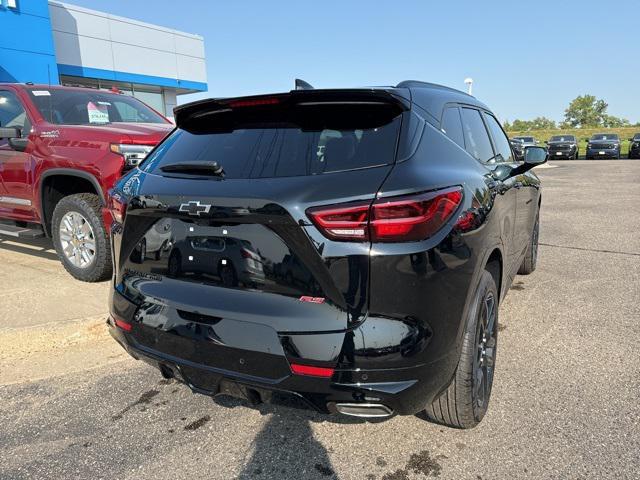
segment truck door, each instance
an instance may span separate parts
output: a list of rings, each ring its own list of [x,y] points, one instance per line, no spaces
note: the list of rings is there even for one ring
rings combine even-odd
[[[33,171],[31,163],[31,154],[26,151],[20,151],[13,148],[7,138],[0,138],[0,216],[17,220],[31,221],[33,217],[32,190],[33,186]],[[0,89],[0,127],[15,127],[20,129],[23,138],[27,138],[30,133],[32,124],[22,103],[14,92]]]

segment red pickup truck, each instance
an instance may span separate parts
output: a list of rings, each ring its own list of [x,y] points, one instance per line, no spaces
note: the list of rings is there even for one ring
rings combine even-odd
[[[126,171],[136,167],[152,148],[164,138],[173,126],[167,119],[135,98],[126,95],[94,89],[25,84],[0,84],[0,235],[24,238],[50,237],[64,266],[75,278],[85,281],[101,281],[111,276],[112,268],[109,241],[110,214],[105,201],[107,192]]]

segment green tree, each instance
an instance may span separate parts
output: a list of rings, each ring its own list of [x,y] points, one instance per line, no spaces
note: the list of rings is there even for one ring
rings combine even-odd
[[[545,117],[537,117],[531,121],[533,130],[552,129],[556,129],[557,127],[556,122],[552,120]]]
[[[603,122],[603,126],[609,128],[618,128],[623,127],[630,126],[629,120],[610,115],[605,115]]]
[[[564,125],[574,128],[578,127],[582,128],[603,126],[607,117],[607,111],[608,105],[603,99],[598,99],[592,95],[582,95],[575,98],[569,105],[565,112],[565,118]]]
[[[517,119],[512,122],[514,123],[505,122],[505,130],[512,131],[528,131],[532,130],[553,129],[557,128],[556,122],[552,120],[545,117],[537,117],[532,120],[523,120]]]

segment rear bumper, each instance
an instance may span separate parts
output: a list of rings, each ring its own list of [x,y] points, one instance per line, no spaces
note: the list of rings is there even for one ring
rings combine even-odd
[[[368,370],[354,369],[337,369],[331,378],[324,378],[296,375],[289,373],[279,378],[260,377],[200,364],[155,350],[137,342],[135,336],[115,326],[110,319],[108,324],[111,335],[133,358],[144,361],[159,370],[165,378],[174,378],[187,386],[194,392],[211,396],[223,394],[245,399],[251,403],[271,402],[274,393],[288,395],[298,398],[311,408],[322,413],[337,413],[341,405],[365,405],[384,406],[391,414],[408,415],[420,412],[449,382],[455,370],[458,358],[453,354],[430,364],[411,367]]]

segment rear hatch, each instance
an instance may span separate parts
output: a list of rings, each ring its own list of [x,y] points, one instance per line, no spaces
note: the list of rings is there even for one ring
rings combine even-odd
[[[115,196],[125,198],[127,206],[120,233],[115,233],[116,289],[138,306],[136,317],[144,326],[136,340],[146,346],[180,357],[198,349],[192,345],[196,338],[210,346],[211,339],[195,335],[193,329],[216,325],[236,339],[218,342],[242,350],[262,351],[279,356],[277,334],[341,331],[363,320],[368,313],[369,241],[336,241],[311,222],[307,210],[323,206],[373,200],[395,161],[403,118],[409,102],[395,91],[377,90],[315,90],[264,97],[200,101],[176,110],[177,129],[149,156],[141,168],[124,177],[115,190]],[[280,370],[267,368],[259,375],[278,376]],[[243,340],[228,332],[244,330]],[[231,353],[226,359],[238,367]],[[211,363],[202,357],[197,363]]]

